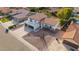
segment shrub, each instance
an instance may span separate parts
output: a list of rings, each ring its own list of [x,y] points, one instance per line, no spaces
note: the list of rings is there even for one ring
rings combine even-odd
[[[38,8],[34,8],[34,7],[29,10],[32,12],[38,12],[40,10]]]
[[[61,19],[60,21],[60,25],[62,26],[67,22],[65,20]]]
[[[39,10],[43,10],[47,8],[45,7],[40,7]]]
[[[17,26],[15,25],[11,25],[13,26],[9,26],[8,29],[13,29]]]
[[[0,21],[4,23],[10,21],[8,18],[4,18],[0,19]]]
[[[45,14],[49,17],[53,16],[52,15],[52,13],[48,12]]]
[[[11,15],[7,15],[6,17],[7,19],[11,19],[13,17]]]
[[[53,15],[50,13],[48,13],[47,16],[50,17]]]
[[[70,8],[64,7],[66,8],[62,8],[57,11],[57,16],[61,19],[67,20],[71,17],[73,10],[74,9]]]

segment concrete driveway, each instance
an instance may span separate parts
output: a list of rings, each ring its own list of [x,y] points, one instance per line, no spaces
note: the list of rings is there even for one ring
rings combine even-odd
[[[11,32],[17,36],[22,38],[23,36],[28,34],[29,32],[24,30],[24,26],[23,26],[19,28],[18,28]]]
[[[25,40],[24,41],[23,36],[27,35],[29,33],[26,29],[26,31],[24,30],[24,26],[20,26],[22,27],[16,29],[13,31],[9,31],[13,36],[17,38],[17,40],[21,41],[24,45],[28,46],[31,50],[35,51],[39,50],[38,49]],[[28,30],[29,30],[29,29],[28,28]]]

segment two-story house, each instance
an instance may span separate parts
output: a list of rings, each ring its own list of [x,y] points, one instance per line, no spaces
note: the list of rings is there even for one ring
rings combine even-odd
[[[29,16],[28,19],[25,24],[25,27],[27,27],[27,26],[31,28],[35,31],[36,30],[41,29],[41,21],[43,21],[47,16],[45,14],[41,13],[36,13],[36,14]]]
[[[35,31],[36,30],[42,29],[43,28],[51,30],[60,29],[59,22],[59,18],[55,17],[46,18],[48,17],[44,14],[42,13],[36,13],[36,14],[29,17],[25,24],[25,27],[27,27],[27,26],[31,28]]]

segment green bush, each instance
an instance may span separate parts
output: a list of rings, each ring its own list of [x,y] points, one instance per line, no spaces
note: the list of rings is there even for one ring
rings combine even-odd
[[[67,22],[65,20],[61,19],[60,21],[60,25],[62,26]]]
[[[39,10],[40,9],[36,8],[32,7],[34,8],[30,8],[30,11],[33,12],[38,12]]]
[[[40,10],[49,9],[45,7],[40,7],[39,10]]]
[[[11,15],[7,15],[6,17],[7,19],[11,19],[13,17]]]
[[[45,14],[49,17],[53,16],[52,13],[48,12]]]
[[[17,26],[15,25],[11,25],[13,26],[9,26],[8,29],[13,29]]]
[[[8,18],[4,18],[0,19],[0,21],[4,23],[10,21]]]
[[[67,20],[71,17],[73,10],[74,9],[67,7],[66,7],[59,9],[57,12],[57,16],[61,19]]]

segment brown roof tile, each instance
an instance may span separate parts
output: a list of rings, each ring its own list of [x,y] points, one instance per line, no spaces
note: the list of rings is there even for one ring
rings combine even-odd
[[[51,12],[55,12],[60,8],[56,7],[51,7],[50,10]]]
[[[11,10],[7,7],[0,7],[0,11],[5,14],[10,12]]]
[[[76,32],[76,30],[71,30],[73,31],[66,31],[63,36],[63,38],[68,39],[73,39]]]
[[[55,25],[59,23],[59,18],[55,17],[52,17],[50,18],[43,19],[45,20],[42,22],[50,25]]]
[[[44,15],[46,14],[41,13],[37,13],[28,17],[31,18],[31,19],[40,21],[48,16]]]
[[[19,14],[14,15],[13,17],[22,19],[27,18],[29,13],[31,12],[29,11],[24,9],[20,9],[14,12],[15,14],[15,12]]]
[[[11,14],[12,15],[17,13],[17,10],[15,9],[10,9],[11,11],[10,15]]]
[[[68,27],[67,31],[70,31],[72,34],[70,35],[67,33],[67,35],[68,37],[72,37],[73,40],[79,44],[79,25],[78,24],[70,24],[70,26]],[[73,35],[74,37],[72,37]],[[72,31],[74,31],[72,32]],[[76,30],[76,31],[75,31]],[[74,33],[75,33],[75,34]],[[73,34],[74,34],[74,35]]]

